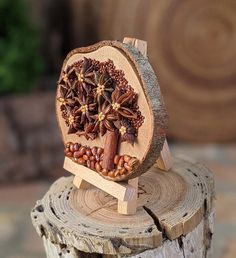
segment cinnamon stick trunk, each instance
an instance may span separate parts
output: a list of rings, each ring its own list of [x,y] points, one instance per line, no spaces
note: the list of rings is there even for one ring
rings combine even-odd
[[[114,158],[117,153],[118,143],[119,138],[119,134],[118,130],[114,130],[116,131],[107,131],[105,135],[104,148],[104,154],[103,158],[102,167],[105,169],[110,170],[114,169]]]

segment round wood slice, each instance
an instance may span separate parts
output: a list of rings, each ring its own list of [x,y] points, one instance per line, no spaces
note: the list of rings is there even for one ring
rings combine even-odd
[[[166,0],[157,0],[115,1],[103,0],[97,13],[99,21],[99,34],[101,38],[121,38],[127,35],[136,37],[147,41],[150,61],[157,72],[170,119],[168,132],[171,137],[182,140],[207,142],[214,141],[228,141],[236,139],[236,114],[236,78],[235,74],[236,56],[236,14],[236,2],[229,0],[221,1],[207,0],[186,0],[182,1]]]
[[[160,90],[155,74],[147,58],[142,55],[136,48],[128,44],[121,43],[117,41],[103,41],[94,45],[76,49],[70,52],[64,61],[60,78],[63,76],[63,71],[66,71],[67,67],[85,58],[90,58],[102,62],[112,60],[116,68],[124,72],[125,79],[138,95],[138,101],[137,103],[144,118],[143,124],[141,126],[138,130],[138,136],[133,145],[126,142],[121,142],[117,154],[120,155],[128,155],[137,158],[139,162],[138,166],[128,174],[121,175],[114,178],[107,178],[114,181],[121,181],[136,177],[145,172],[155,163],[162,149],[165,138],[165,131],[167,127],[167,116]],[[79,143],[84,146],[94,147],[95,146],[104,148],[106,144],[105,138],[100,136],[93,140],[88,140],[84,137],[80,137],[74,133],[75,134],[68,134],[68,128],[61,114],[60,105],[59,101],[56,101],[56,109],[58,122],[61,130],[64,143],[70,142],[75,143]],[[58,85],[56,96],[57,100],[60,96],[60,87]],[[113,142],[109,140],[110,147],[112,148]]]
[[[104,192],[92,186],[88,189],[77,189],[72,185],[73,177],[61,178],[53,184],[42,200],[38,201],[31,214],[33,223],[39,235],[43,238],[48,257],[85,257],[78,255],[79,251],[90,253],[113,255],[128,255],[136,257],[184,257],[183,250],[190,253],[190,257],[203,257],[209,250],[212,236],[213,214],[212,208],[214,196],[214,184],[213,177],[209,170],[200,164],[189,160],[176,158],[172,169],[169,173],[162,172],[155,166],[139,178],[138,206],[136,215],[129,216],[122,215],[117,213],[117,200]],[[142,252],[152,252],[148,255],[142,256]],[[166,256],[162,252],[171,254]]]

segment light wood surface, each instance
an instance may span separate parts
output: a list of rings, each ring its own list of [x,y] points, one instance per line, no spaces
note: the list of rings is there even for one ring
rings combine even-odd
[[[122,256],[128,254],[132,257],[184,257],[183,252],[189,253],[189,257],[207,257],[210,251],[211,238],[213,231],[213,213],[214,187],[213,177],[209,170],[200,164],[186,159],[175,158],[172,169],[167,173],[163,173],[155,166],[139,178],[137,214],[130,216],[124,216],[116,212],[117,200],[99,189],[95,188],[78,190],[73,185],[73,177],[61,178],[53,184],[42,200],[38,201],[32,212],[32,221],[39,235],[43,238],[48,257],[60,257],[58,253],[62,252],[65,257],[80,257],[78,251]],[[66,249],[70,252],[71,256],[66,256]]]
[[[73,184],[79,189],[88,189],[90,186],[91,185],[88,181],[84,180],[81,176],[77,175],[76,174],[73,180]],[[70,171],[66,168],[66,164],[65,164],[66,162],[64,162],[64,169],[65,167],[67,171]]]
[[[136,189],[136,190],[132,199],[130,199],[127,201],[119,200],[118,198],[118,213],[128,215],[132,215],[136,213],[137,209],[137,205],[138,191],[138,187],[139,177],[136,177],[136,178],[128,180],[128,186],[130,186]]]
[[[147,57],[147,42],[143,40],[138,39],[129,37],[125,37],[123,40],[123,43],[132,45],[133,46],[145,57]]]
[[[88,188],[88,184],[82,182],[85,181],[90,184],[97,187],[102,190],[118,199],[122,201],[127,201],[133,199],[134,196],[136,192],[136,189],[127,183],[125,182],[119,183],[107,180],[103,178],[96,172],[84,166],[77,164],[74,162],[69,158],[65,157],[64,164],[64,169],[70,172],[75,175],[75,185],[79,188]]]
[[[168,171],[170,170],[173,164],[172,156],[171,154],[167,140],[165,140],[163,147],[163,148],[158,159],[157,160],[157,165],[161,170]]]

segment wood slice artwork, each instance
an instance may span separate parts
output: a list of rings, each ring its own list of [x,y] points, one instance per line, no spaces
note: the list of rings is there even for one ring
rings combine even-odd
[[[179,257],[201,258],[209,257],[214,220],[213,202],[214,198],[214,182],[212,173],[205,167],[195,162],[185,158],[175,158],[172,169],[168,173],[164,173],[155,166],[139,178],[137,213],[131,216],[124,216],[116,212],[117,199],[95,187],[89,189],[77,189],[73,184],[73,177],[62,177],[53,184],[42,200],[38,201],[31,213],[33,223],[39,235],[43,238],[48,258],[66,257],[70,258],[85,257],[105,257],[129,257]],[[81,250],[86,256],[79,256]]]
[[[101,38],[121,38],[126,35],[135,36],[148,42],[150,61],[158,75],[170,119],[169,124],[168,135],[175,139],[200,142],[227,141],[236,140],[236,86],[236,75],[235,71],[236,59],[236,1],[228,0],[221,1],[207,0],[184,0],[180,1],[168,0],[133,0],[127,1],[123,0],[117,1],[101,0],[99,6],[95,7],[99,22],[99,34]]]
[[[167,121],[167,117],[160,90],[155,74],[147,58],[134,47],[130,45],[116,41],[103,41],[94,45],[73,50],[69,53],[64,62],[58,84],[56,96],[56,109],[58,121],[65,146],[65,156],[73,160],[78,166],[83,166],[98,172],[101,176],[113,181],[124,181],[138,176],[147,171],[155,162],[159,156],[164,144]]]

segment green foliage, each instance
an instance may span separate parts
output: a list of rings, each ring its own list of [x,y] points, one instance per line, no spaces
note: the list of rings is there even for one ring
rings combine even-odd
[[[23,92],[27,91],[33,87],[37,78],[42,70],[42,61],[38,52],[39,46],[39,42],[36,31],[33,29],[28,16],[28,11],[25,4],[22,0],[0,0],[0,94],[6,94],[16,92]]]

